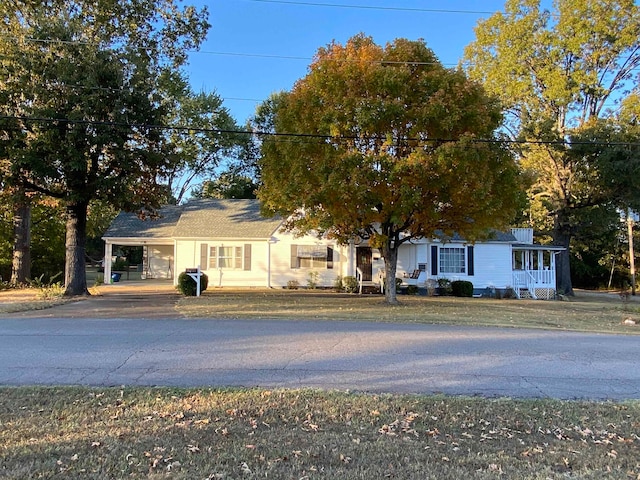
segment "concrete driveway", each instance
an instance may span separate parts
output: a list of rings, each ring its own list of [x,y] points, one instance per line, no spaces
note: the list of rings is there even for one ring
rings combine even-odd
[[[275,388],[313,387],[331,389],[402,393],[437,393],[492,396],[614,399],[640,398],[640,337],[508,329],[337,322],[212,320],[178,318],[173,307],[176,297],[169,292],[150,294],[121,292],[118,301],[131,304],[134,315],[123,307],[106,317],[97,305],[108,306],[107,295],[52,309],[0,319],[0,385],[61,384],[94,385],[237,386]]]

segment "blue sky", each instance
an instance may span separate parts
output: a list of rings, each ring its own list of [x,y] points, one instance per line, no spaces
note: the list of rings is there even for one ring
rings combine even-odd
[[[305,76],[312,57],[318,48],[335,40],[341,43],[361,32],[373,37],[376,43],[383,44],[396,38],[424,39],[434,51],[442,63],[453,66],[462,58],[464,47],[474,39],[474,27],[480,18],[487,18],[490,14],[478,13],[450,13],[418,10],[447,10],[481,12],[493,12],[504,9],[504,0],[301,0],[290,0],[298,4],[256,0],[201,0],[200,4],[209,6],[211,27],[206,41],[198,52],[192,52],[187,70],[193,90],[218,93],[238,123],[242,126],[255,109],[256,105],[274,92],[291,89],[295,81]],[[343,8],[335,6],[318,6],[314,4],[346,5],[382,8]]]

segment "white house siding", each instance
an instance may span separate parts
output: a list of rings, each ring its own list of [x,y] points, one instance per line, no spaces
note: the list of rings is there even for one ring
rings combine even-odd
[[[266,287],[268,280],[268,251],[269,245],[266,240],[211,240],[177,240],[176,245],[176,266],[178,274],[189,268],[195,268],[199,265],[203,272],[208,275],[209,287]],[[212,247],[231,247],[234,252],[238,247],[241,252],[241,263],[238,267],[220,268],[216,265],[212,265],[210,257]],[[248,245],[251,251],[249,259],[244,256]],[[201,257],[204,248],[206,252],[205,258]]]
[[[333,286],[338,276],[348,275],[348,247],[339,247],[335,241],[308,236],[297,238],[293,235],[288,233],[277,233],[271,244],[271,287],[286,287],[289,281],[297,281],[300,286],[306,286],[310,278],[310,272],[318,272],[318,287],[329,287]],[[327,268],[326,260],[313,267],[305,266],[292,269],[292,246],[297,246],[322,249],[332,247],[333,253],[332,268]]]
[[[401,278],[405,275],[411,275],[414,271],[419,269],[421,265],[426,265],[428,262],[428,245],[423,241],[414,241],[414,242],[401,245],[398,252],[397,273],[397,277]]]
[[[427,243],[423,241],[417,241],[413,243],[406,243],[401,246],[398,253],[397,276],[401,278],[406,277],[423,265],[426,272],[426,279],[436,280],[440,278],[445,278],[451,281],[464,280],[472,282],[476,291],[492,286],[498,288],[505,288],[511,285],[512,280],[511,261],[511,245],[507,243],[478,243],[473,246],[473,275],[469,275],[468,254],[468,249],[470,245],[458,242],[451,242],[444,244],[438,242],[432,243]],[[465,273],[450,273],[440,272],[440,266],[436,265],[437,274],[433,273],[432,265],[431,250],[434,246],[439,249],[444,247],[465,248]],[[438,262],[440,257],[438,249]]]
[[[174,252],[174,247],[171,245],[146,245],[147,254],[146,263],[143,273],[147,275],[148,278],[157,279],[171,279],[175,277]]]
[[[475,251],[474,258],[474,276],[462,279],[471,281],[474,285],[474,289],[483,289],[491,286],[502,289],[512,286],[511,244],[506,243],[477,243],[474,247]]]

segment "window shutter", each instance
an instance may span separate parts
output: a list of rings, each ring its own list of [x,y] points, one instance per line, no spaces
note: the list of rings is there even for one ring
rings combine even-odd
[[[436,245],[432,245],[431,248],[431,275],[436,276],[438,275],[438,248]]]
[[[246,271],[250,271],[251,269],[251,249],[252,245],[250,244],[245,244],[244,247],[244,270]]]
[[[291,245],[291,268],[294,269],[298,268],[298,254],[297,245]]]
[[[200,261],[200,266],[201,270],[207,270],[208,268],[208,244],[201,244]]]
[[[236,248],[235,246],[234,264],[234,268],[237,269],[242,269],[243,255],[242,247],[238,246]]]
[[[474,247],[472,246],[468,246],[467,249],[467,258],[468,262],[467,269],[467,275],[472,276],[474,275]]]
[[[334,252],[333,247],[329,246],[327,248],[327,252],[326,256],[327,260],[326,268],[329,269],[333,269],[333,258]]]

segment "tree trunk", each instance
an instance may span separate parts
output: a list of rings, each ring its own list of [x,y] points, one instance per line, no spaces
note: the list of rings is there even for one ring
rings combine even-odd
[[[398,303],[397,299],[396,284],[395,280],[397,267],[398,247],[397,244],[391,245],[392,241],[390,238],[383,248],[383,256],[385,263],[385,277],[386,281],[385,290],[385,302],[391,305],[395,305]]]
[[[30,249],[31,237],[30,233],[31,225],[31,205],[28,199],[23,196],[21,200],[15,205],[13,222],[14,226],[14,242],[12,268],[11,283],[16,284],[20,284],[25,283],[31,277],[31,260]]]
[[[66,247],[65,270],[65,296],[89,295],[86,282],[85,254],[86,246],[86,232],[87,212],[88,204],[84,202],[68,204],[66,214],[67,218],[66,223]]]
[[[559,212],[556,217],[553,234],[553,244],[565,248],[559,253],[557,257],[556,267],[558,276],[556,290],[561,294],[573,296],[574,294],[572,286],[570,263],[570,245],[572,237],[568,220],[563,212]]]

